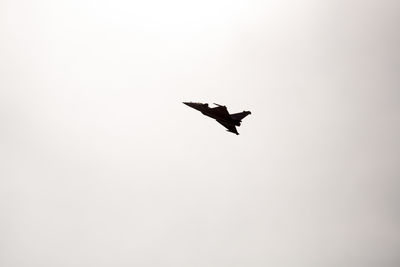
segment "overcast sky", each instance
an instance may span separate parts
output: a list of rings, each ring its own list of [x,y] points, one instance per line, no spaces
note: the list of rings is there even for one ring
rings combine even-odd
[[[0,5],[0,265],[5,267],[102,266],[236,266],[331,267],[400,266],[400,1],[313,0],[227,1],[123,1],[67,0],[19,1],[1,0]],[[182,100],[225,104],[231,113],[249,110],[253,113],[244,119],[238,136],[227,132],[219,124],[184,105]]]

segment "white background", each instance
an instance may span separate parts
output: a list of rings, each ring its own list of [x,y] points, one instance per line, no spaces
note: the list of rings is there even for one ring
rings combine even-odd
[[[8,266],[352,266],[400,266],[400,125],[400,29],[399,1],[277,1],[95,1],[88,0],[56,1],[22,1],[0,0],[0,266]],[[219,124],[184,105],[182,101],[214,102],[227,105],[230,112],[253,111],[238,129],[240,136],[226,132]]]

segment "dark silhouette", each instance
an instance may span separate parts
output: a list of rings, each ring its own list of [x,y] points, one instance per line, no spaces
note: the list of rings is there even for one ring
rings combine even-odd
[[[201,112],[201,113],[214,119],[228,129],[227,131],[234,133],[239,136],[236,127],[241,125],[241,120],[251,113],[250,111],[244,111],[239,113],[231,114],[228,113],[226,106],[219,105],[214,103],[217,107],[210,108],[207,103],[183,102],[184,104],[197,110]]]

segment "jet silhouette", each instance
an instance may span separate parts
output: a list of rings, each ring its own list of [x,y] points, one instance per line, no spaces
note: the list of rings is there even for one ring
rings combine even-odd
[[[228,113],[226,106],[219,105],[214,103],[217,107],[210,108],[207,103],[183,102],[184,104],[197,110],[201,112],[201,113],[214,119],[225,127],[227,131],[240,135],[237,131],[236,126],[240,126],[242,119],[252,113],[249,111],[244,111],[239,113],[231,114]]]

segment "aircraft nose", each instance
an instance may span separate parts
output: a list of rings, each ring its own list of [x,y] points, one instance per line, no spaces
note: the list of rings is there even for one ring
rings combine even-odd
[[[193,103],[189,102],[181,102],[184,104],[188,106],[193,108],[194,107]]]
[[[184,104],[188,106],[197,110],[200,110],[200,112],[202,108],[205,108],[203,107],[208,105],[207,104],[203,104],[194,102],[181,102]]]

